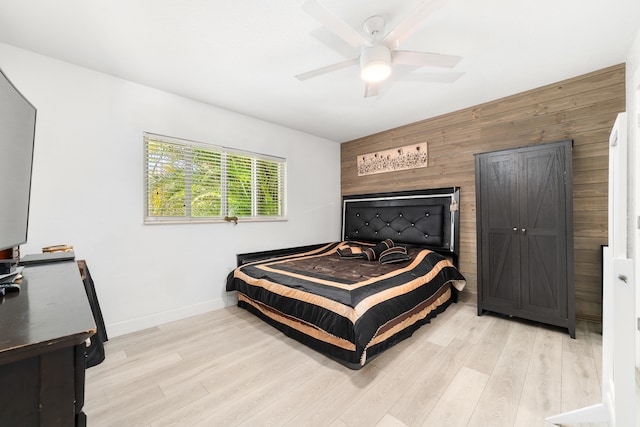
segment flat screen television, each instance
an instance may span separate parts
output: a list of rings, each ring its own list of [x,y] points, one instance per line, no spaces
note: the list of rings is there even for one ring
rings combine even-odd
[[[0,68],[0,250],[7,249],[27,243],[32,170],[36,115],[36,109],[20,92],[11,82]]]

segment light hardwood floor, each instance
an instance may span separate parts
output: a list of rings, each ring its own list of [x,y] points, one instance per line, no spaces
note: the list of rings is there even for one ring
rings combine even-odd
[[[353,371],[287,337],[242,309],[232,307],[112,339],[106,343],[107,360],[87,371],[85,409],[90,426],[281,426],[367,426],[390,427],[419,426],[545,426],[544,417],[600,402],[601,334],[597,325],[579,322],[574,341],[566,331],[523,321],[490,315],[477,317],[475,303],[463,301],[451,307],[408,339],[379,356],[361,370]]]

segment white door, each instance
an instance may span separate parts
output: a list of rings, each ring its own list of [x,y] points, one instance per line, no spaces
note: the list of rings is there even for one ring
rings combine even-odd
[[[628,258],[627,249],[628,212],[627,207],[628,196],[627,189],[628,180],[627,167],[627,113],[620,113],[617,118],[609,140],[609,172],[608,247],[604,248],[603,265],[603,328],[602,403],[551,417],[545,421],[555,424],[598,422],[607,422],[613,426],[636,426],[635,365],[636,346],[635,341],[636,331],[634,275],[633,259]]]

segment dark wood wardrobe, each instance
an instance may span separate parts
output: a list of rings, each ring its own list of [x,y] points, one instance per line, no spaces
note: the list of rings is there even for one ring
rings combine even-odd
[[[558,142],[475,155],[477,225],[478,315],[490,311],[567,328],[571,337],[575,339],[575,293],[573,263],[572,140]]]

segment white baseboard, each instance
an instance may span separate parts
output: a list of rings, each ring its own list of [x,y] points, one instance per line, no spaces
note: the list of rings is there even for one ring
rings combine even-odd
[[[223,308],[234,304],[234,301],[225,299],[216,299],[180,308],[152,314],[133,319],[105,325],[108,337],[111,338],[135,332],[167,323],[183,319]]]

